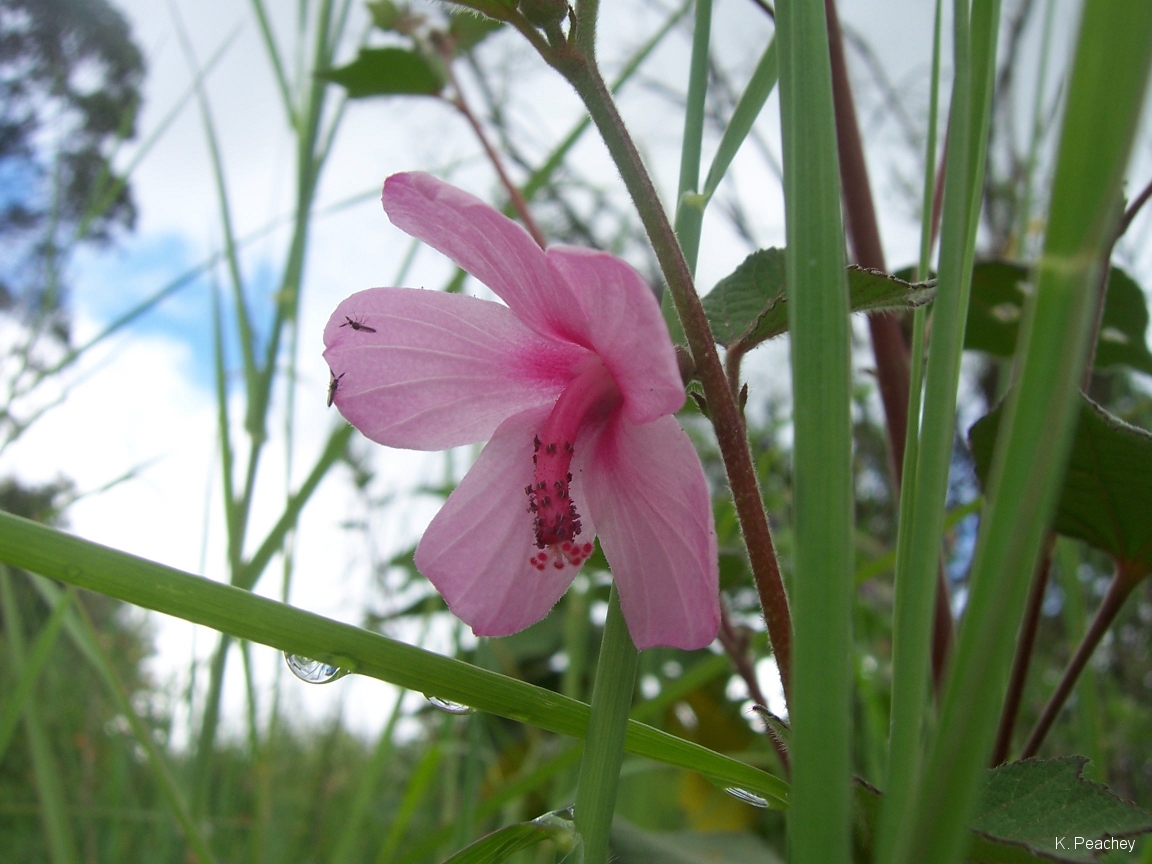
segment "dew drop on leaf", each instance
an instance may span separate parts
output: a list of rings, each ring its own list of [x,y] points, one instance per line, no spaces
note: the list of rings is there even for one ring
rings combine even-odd
[[[347,675],[349,671],[328,663],[293,654],[285,653],[285,659],[288,666],[295,676],[306,683],[315,684],[322,684],[329,683]]]
[[[766,799],[746,790],[736,787],[726,787],[724,791],[738,800],[755,807],[766,808],[770,805]]]
[[[465,705],[435,696],[430,696],[426,694],[425,697],[429,704],[438,709],[447,713],[457,715],[464,715],[474,713],[475,709]]]

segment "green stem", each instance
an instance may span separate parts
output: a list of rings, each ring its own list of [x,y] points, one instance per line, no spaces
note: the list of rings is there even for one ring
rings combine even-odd
[[[680,167],[675,224],[675,231],[691,271],[695,274],[703,212],[702,208],[684,206],[686,196],[698,191],[707,86],[712,0],[697,0],[692,52],[690,66]]]
[[[953,34],[956,62],[950,111],[944,203],[944,229],[941,240],[939,289],[933,308],[932,338],[927,363],[923,419],[916,446],[916,463],[905,482],[901,496],[908,496],[908,507],[901,507],[893,616],[893,675],[888,772],[877,859],[881,864],[900,859],[900,846],[908,841],[905,827],[914,803],[913,793],[921,770],[923,721],[927,698],[934,593],[941,546],[947,481],[953,443],[956,393],[959,376],[968,288],[965,258],[971,240],[967,231],[969,200],[980,183],[969,179],[972,74],[969,6],[960,0],[955,4]],[[922,262],[932,240],[922,238]]]
[[[58,761],[35,695],[31,694],[25,702],[23,713],[25,730],[28,742],[46,842],[52,864],[75,864],[79,861],[71,824],[68,818],[66,797]],[[12,575],[8,567],[0,565],[0,606],[2,607],[10,667],[19,675],[27,661],[21,614],[12,582]]]
[[[583,757],[581,763],[575,805],[576,824],[583,841],[584,864],[602,864],[607,861],[608,847],[629,713],[632,700],[639,654],[633,644],[621,611],[617,590],[613,583],[593,691]]]
[[[844,236],[828,33],[823,3],[783,0],[777,4],[781,138],[783,143],[787,292],[794,408],[793,502],[795,545],[793,593],[795,632],[793,663],[794,690],[790,705],[793,796],[787,824],[791,860],[805,864],[840,864],[850,859],[852,706],[853,508],[851,393],[851,314],[844,262]]]
[[[791,697],[792,631],[790,611],[741,415],[732,393],[687,262],[648,173],[592,57],[579,55],[567,48],[544,56],[573,85],[601,134],[634,203],[667,283],[685,334],[710,411],[764,613],[770,639],[778,664],[786,698]]]
[[[73,585],[287,652],[320,660],[409,689],[414,689],[560,734],[581,738],[586,734],[588,706],[562,695],[357,628],[314,615],[241,589],[196,576],[77,538],[0,510],[0,561]],[[787,807],[788,784],[759,769],[638,722],[629,722],[626,746],[630,752],[701,773],[716,783],[740,787],[767,798],[774,807]]]

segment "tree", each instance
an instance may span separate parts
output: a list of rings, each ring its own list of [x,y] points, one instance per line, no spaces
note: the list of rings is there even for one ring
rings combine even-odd
[[[104,0],[0,0],[0,189],[0,308],[18,308],[64,343],[68,338],[67,316],[63,308],[61,274],[69,252],[80,242],[108,243],[117,228],[131,228],[136,214],[126,180],[115,173],[112,162],[116,144],[133,136],[145,61],[122,15]]]

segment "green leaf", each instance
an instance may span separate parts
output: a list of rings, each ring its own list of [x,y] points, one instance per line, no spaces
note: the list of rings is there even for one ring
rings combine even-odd
[[[1087,843],[1113,838],[1118,839],[1152,832],[1152,813],[1117,798],[1107,787],[1087,781],[1081,775],[1087,760],[1079,755],[1047,760],[1029,760],[1001,766],[990,773],[970,827],[988,839],[1015,845],[1048,859],[1064,862],[1094,862],[1099,854],[1086,847]]]
[[[285,651],[320,660],[354,672],[572,737],[583,738],[587,727],[589,706],[577,700],[501,675],[225,585],[102,546],[0,511],[0,561],[61,581]],[[771,807],[787,807],[789,784],[766,772],[638,722],[630,721],[625,745],[626,751],[697,772],[725,785],[746,789],[768,799]]]
[[[1024,265],[1003,261],[980,262],[973,268],[970,301],[964,344],[965,349],[985,351],[997,356],[1011,357],[1014,353],[1019,325],[1025,299],[1030,290],[1028,269]]]
[[[529,822],[511,825],[486,835],[447,859],[443,864],[498,864],[518,852],[532,847],[546,840],[553,840],[561,850],[568,851],[574,846],[576,839],[574,824],[568,811],[554,811]]]
[[[1055,529],[1063,535],[1081,539],[1127,564],[1136,563],[1152,568],[1152,498],[1147,493],[1152,487],[1152,434],[1127,424],[1081,394],[1078,423],[1067,471],[1054,522]],[[1002,404],[977,422],[968,433],[978,476],[983,484],[987,479],[1003,408]]]
[[[1112,266],[1110,274],[1095,361],[1096,368],[1124,365],[1152,376],[1152,355],[1147,348],[1146,335],[1149,319],[1145,296],[1139,285],[1122,269]]]
[[[377,0],[366,4],[374,25],[381,30],[388,31],[392,30],[395,24],[401,17],[402,13],[399,7],[391,0]]]
[[[621,818],[616,818],[613,824],[611,838],[612,860],[616,864],[710,864],[723,861],[727,864],[779,864],[780,858],[757,836],[749,832],[653,832],[642,829]]]
[[[739,343],[747,350],[788,330],[785,284],[784,250],[774,247],[754,252],[731,274],[720,281],[703,299],[704,308],[717,342],[727,348]],[[931,284],[914,284],[885,273],[852,266],[847,269],[852,312],[861,312],[913,308],[931,300],[934,290]]]
[[[356,60],[349,64],[338,68],[318,71],[317,76],[342,86],[346,89],[348,97],[353,99],[389,95],[438,95],[444,86],[443,76],[427,59],[414,51],[397,47],[361,48]]]
[[[457,12],[450,15],[449,32],[455,39],[455,53],[459,54],[468,52],[488,36],[501,28],[504,24],[498,20],[469,12]]]
[[[1010,357],[1014,352],[1024,300],[1031,288],[1029,269],[1023,265],[1006,261],[988,261],[977,264],[974,268],[965,344],[966,349],[983,351],[998,356]],[[1123,269],[1113,266],[1110,274],[1094,367],[1101,369],[1122,365],[1152,375],[1152,357],[1145,340],[1149,318],[1144,295],[1138,284]]]
[[[974,864],[1049,864],[1053,861],[1079,864],[1097,861],[1097,855],[1087,849],[1084,841],[1112,837],[1120,839],[1152,831],[1152,814],[1117,798],[1107,787],[1087,781],[1081,775],[1087,758],[1073,755],[1045,761],[1031,760],[1003,765],[987,773],[987,780],[970,825],[970,843],[965,860]],[[883,795],[879,791],[857,779],[855,786],[857,844],[864,859],[870,859],[875,828]],[[1082,838],[1077,849],[1076,837]]]

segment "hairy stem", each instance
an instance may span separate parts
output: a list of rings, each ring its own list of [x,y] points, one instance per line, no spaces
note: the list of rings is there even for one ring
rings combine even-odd
[[[706,397],[743,534],[772,645],[780,671],[786,698],[791,695],[791,669],[792,639],[790,611],[741,415],[722,365],[688,265],[648,173],[593,59],[566,47],[545,57],[573,85],[601,134],[633,200],[666,279]],[[581,18],[576,26],[586,26]]]

